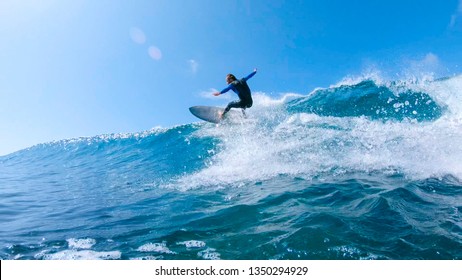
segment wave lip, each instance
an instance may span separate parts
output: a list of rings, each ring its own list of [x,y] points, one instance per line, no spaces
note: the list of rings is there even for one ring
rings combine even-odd
[[[377,85],[373,80],[366,80],[353,85],[342,85],[337,87],[326,89],[319,89],[315,91],[308,96],[296,99],[287,103],[287,109],[289,113],[312,113],[322,116],[345,117],[354,117],[365,116],[375,120],[394,120],[401,121],[405,119],[420,121],[432,121],[437,119],[442,116],[444,109],[434,101],[430,95],[424,92],[404,88],[400,89],[393,89],[384,85]]]

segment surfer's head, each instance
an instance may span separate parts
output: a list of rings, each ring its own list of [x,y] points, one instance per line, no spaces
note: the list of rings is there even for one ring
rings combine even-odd
[[[229,84],[236,80],[237,80],[235,76],[233,74],[229,74],[226,76],[226,80],[227,84]]]

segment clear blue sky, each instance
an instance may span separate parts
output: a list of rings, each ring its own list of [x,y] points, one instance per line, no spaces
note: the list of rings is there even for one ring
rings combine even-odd
[[[288,92],[307,94],[317,87],[327,87],[349,76],[360,75],[372,68],[385,73],[405,73],[410,69],[435,72],[439,76],[458,74],[462,66],[462,0],[429,1],[397,0],[330,1],[226,0],[146,0],[128,1],[106,0],[0,0],[0,155],[48,141],[110,133],[139,132],[158,126],[166,127],[198,121],[188,112],[188,107],[195,105],[223,105],[236,96],[231,92],[227,93],[230,99],[206,98],[214,89],[220,90],[226,86],[224,79],[228,72],[242,77],[258,67],[259,72],[250,82],[251,88],[275,97]]]

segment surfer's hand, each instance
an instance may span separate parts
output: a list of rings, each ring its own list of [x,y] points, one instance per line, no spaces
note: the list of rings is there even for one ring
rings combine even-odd
[[[220,94],[220,92],[216,92],[212,94],[215,96],[219,96]]]

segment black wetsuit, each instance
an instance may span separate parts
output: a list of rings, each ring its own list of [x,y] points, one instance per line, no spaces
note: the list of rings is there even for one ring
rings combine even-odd
[[[251,107],[253,105],[253,101],[251,95],[251,91],[249,87],[246,82],[249,79],[255,75],[256,70],[247,76],[239,80],[236,80],[229,84],[229,86],[221,91],[221,94],[225,93],[231,89],[237,94],[240,100],[230,102],[225,109],[223,114],[225,114],[232,108],[241,108],[244,110]]]

